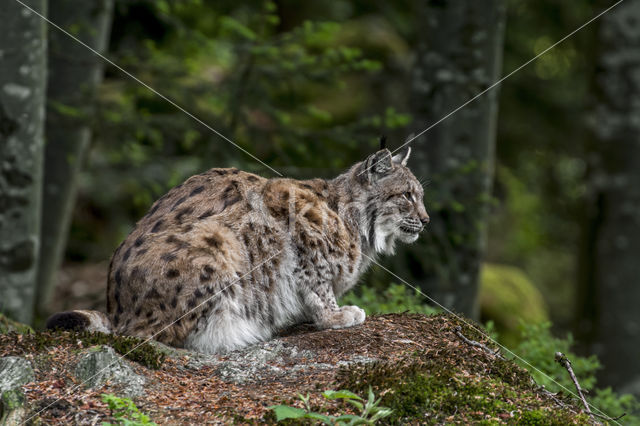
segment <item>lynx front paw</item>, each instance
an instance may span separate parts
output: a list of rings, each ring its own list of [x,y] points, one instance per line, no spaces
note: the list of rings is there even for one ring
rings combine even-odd
[[[341,328],[345,328],[361,324],[364,322],[366,315],[364,310],[356,306],[342,306],[338,311],[334,311],[327,322],[326,327],[336,329]]]

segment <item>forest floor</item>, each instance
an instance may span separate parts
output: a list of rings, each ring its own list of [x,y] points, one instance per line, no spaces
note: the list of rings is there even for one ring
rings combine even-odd
[[[445,315],[389,314],[369,317],[363,325],[347,329],[318,331],[307,325],[298,326],[274,340],[222,356],[205,355],[148,344],[137,350],[137,361],[123,361],[145,380],[144,392],[133,399],[139,409],[159,424],[259,424],[276,422],[270,406],[281,404],[304,407],[297,394],[310,395],[310,405],[314,411],[334,415],[354,412],[352,407],[343,402],[326,400],[321,396],[324,390],[348,389],[366,398],[369,385],[382,400],[381,404],[395,410],[388,420],[393,423],[412,424],[473,423],[482,422],[516,424],[591,424],[574,403],[560,396],[554,397],[536,385],[529,374],[510,361],[467,343],[455,331],[459,326],[464,336],[491,346],[485,336],[454,317]],[[0,335],[0,356],[19,356],[29,360],[35,371],[35,381],[23,386],[29,408],[46,424],[97,424],[116,421],[114,414],[100,397],[104,393],[119,394],[121,388],[116,384],[109,384],[97,389],[86,388],[74,373],[76,366],[92,345],[101,343],[110,344],[120,353],[128,352],[132,342],[118,346],[120,337],[85,333],[46,332],[42,333]]]

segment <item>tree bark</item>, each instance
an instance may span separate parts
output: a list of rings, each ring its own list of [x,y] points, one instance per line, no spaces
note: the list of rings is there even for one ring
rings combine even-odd
[[[21,322],[31,323],[36,286],[39,243],[42,171],[43,132],[45,116],[44,106],[46,86],[46,42],[45,21],[15,1],[4,1],[0,10],[0,20],[2,27],[0,38],[0,139],[0,311]],[[45,14],[46,0],[24,0],[26,4],[40,13]]]
[[[579,289],[578,336],[588,342],[587,350],[598,355],[605,367],[599,379],[600,383],[640,395],[640,310],[637,305],[640,298],[640,77],[640,4],[636,2],[624,2],[600,19],[596,52],[596,65],[593,82],[594,108],[590,118],[590,127],[593,135],[588,160],[589,165],[587,218],[583,231],[583,248]]]
[[[414,142],[411,166],[417,176],[432,183],[426,187],[425,201],[432,220],[420,243],[408,248],[399,268],[429,295],[444,305],[472,317],[477,317],[476,298],[480,265],[483,257],[486,235],[486,222],[493,176],[498,90],[493,89],[443,121]],[[419,133],[488,87],[498,79],[502,63],[503,35],[506,9],[503,0],[478,1],[474,0],[431,0],[422,2],[421,14],[418,18],[422,24],[412,82],[412,111],[415,122],[415,132]]]
[[[91,139],[91,122],[93,115],[93,102],[96,90],[102,80],[104,62],[92,52],[54,27],[49,27],[49,66],[46,135],[43,204],[46,208],[42,217],[42,246],[39,266],[37,308],[40,313],[47,314],[46,308],[56,282],[57,273],[63,258],[78,186],[78,176]],[[50,12],[50,19],[102,54],[107,48],[111,24],[113,4],[112,0],[87,1],[81,0],[57,0]]]

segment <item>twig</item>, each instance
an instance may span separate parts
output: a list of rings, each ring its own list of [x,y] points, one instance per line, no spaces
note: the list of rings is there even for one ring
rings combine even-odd
[[[490,348],[483,344],[479,342],[472,340],[468,339],[467,337],[462,334],[462,326],[456,326],[454,330],[455,334],[462,340],[466,343],[472,346],[477,347],[489,354],[497,357],[501,359],[505,359],[499,352],[499,348],[495,351],[491,350]]]
[[[593,413],[592,411],[591,416],[592,416],[608,421],[616,421],[620,419],[625,416],[626,416],[626,413],[624,413],[616,417],[610,417],[606,415],[602,415],[597,413]]]
[[[543,393],[551,399],[559,406],[562,408],[563,408],[567,405],[558,398],[556,396],[556,394],[552,393],[543,387],[541,389]]]
[[[592,414],[589,406],[584,396],[583,391],[573,371],[570,360],[561,352],[555,352],[555,361],[567,369],[571,379],[573,382],[580,398],[586,410],[587,414]]]
[[[590,408],[583,393],[583,392],[587,392],[581,388],[573,370],[570,361],[564,354],[560,352],[555,352],[555,360],[567,370],[574,384],[578,394],[585,408],[586,413],[590,415],[595,418],[603,419],[609,421],[616,421],[625,416],[627,414],[625,413],[615,418],[591,412]]]

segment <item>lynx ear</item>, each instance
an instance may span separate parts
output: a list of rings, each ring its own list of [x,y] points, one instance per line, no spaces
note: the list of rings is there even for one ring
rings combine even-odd
[[[411,153],[411,147],[408,147],[405,153],[400,153],[392,157],[392,159],[393,163],[400,164],[403,166],[406,166],[408,160]]]
[[[389,173],[393,168],[391,152],[387,149],[382,149],[367,158],[364,163],[368,178],[372,182]]]

